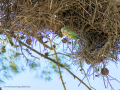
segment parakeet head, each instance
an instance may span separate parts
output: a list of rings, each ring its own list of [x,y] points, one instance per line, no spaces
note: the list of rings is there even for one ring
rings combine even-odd
[[[69,29],[69,27],[62,27],[61,30],[62,33],[66,33],[65,32],[67,33]]]
[[[62,27],[61,30],[68,30],[70,28],[68,27]]]

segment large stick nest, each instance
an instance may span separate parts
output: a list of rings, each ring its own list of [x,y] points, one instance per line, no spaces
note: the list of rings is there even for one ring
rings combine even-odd
[[[110,58],[117,60],[117,57],[115,57],[115,54],[118,54],[120,46],[118,45],[120,41],[119,39],[120,31],[120,1],[116,0],[2,0],[2,3],[7,4],[7,6],[3,5],[2,8],[3,14],[1,25],[2,28],[5,28],[11,31],[21,31],[27,34],[28,35],[33,35],[39,34],[36,32],[43,32],[44,28],[46,30],[51,30],[56,34],[61,37],[62,35],[61,30],[60,32],[61,27],[65,26],[70,27],[72,31],[76,32],[79,35],[83,37],[87,40],[83,49],[82,48],[83,57],[87,64],[98,64]],[[81,45],[83,45],[82,43],[81,41]],[[12,2],[11,4],[9,3]]]

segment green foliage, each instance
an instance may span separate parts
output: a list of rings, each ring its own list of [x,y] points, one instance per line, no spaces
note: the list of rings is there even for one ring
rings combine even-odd
[[[1,54],[5,53],[6,51],[5,46],[2,46],[0,53]]]
[[[13,72],[18,73],[19,72],[18,69],[17,65],[15,63],[11,62],[10,63],[10,68],[11,68]]]
[[[46,74],[50,74],[52,72],[43,70],[42,73],[48,75]]]
[[[49,81],[53,79],[51,77],[47,77],[46,76],[45,80]]]
[[[4,81],[0,79],[0,83],[4,83]]]
[[[36,68],[40,66],[40,65],[39,61],[38,63],[32,62],[34,63],[29,63],[30,70],[31,69],[36,70]]]
[[[14,56],[15,57],[19,57],[17,56],[22,55],[18,52],[16,52]]]

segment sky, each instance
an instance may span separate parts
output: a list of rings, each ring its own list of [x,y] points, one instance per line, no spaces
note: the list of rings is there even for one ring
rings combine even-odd
[[[59,74],[53,73],[51,75],[52,80],[48,81],[43,78],[36,77],[36,71],[31,71],[28,66],[25,66],[26,70],[27,71],[21,72],[23,73],[13,75],[13,77],[9,79],[8,80],[4,79],[6,83],[0,85],[1,88],[2,86],[2,90],[64,90]],[[113,86],[114,90],[120,90],[120,83],[110,77],[112,77],[116,78],[119,82],[120,80],[120,64],[114,65],[116,64],[111,62],[105,67],[109,69],[109,73],[108,77],[110,80],[111,85]],[[66,82],[65,85],[67,90],[88,90],[83,84],[79,84],[81,83],[71,75],[65,70],[64,70],[62,74],[64,82]],[[94,87],[96,90],[111,90],[111,88],[107,82],[107,81],[106,77],[104,77],[106,80],[106,89],[105,88],[103,80],[103,76],[95,77],[93,80],[93,75],[89,76],[91,77],[88,77],[90,83],[92,87]],[[84,77],[84,76],[78,68],[79,67],[75,66],[66,60],[65,61],[65,62],[70,64],[72,68],[71,71],[77,76],[81,79],[85,78]],[[46,59],[45,59],[41,57],[40,58],[41,65],[46,65]],[[85,64],[84,67],[85,71],[86,70],[89,68],[89,65]],[[86,78],[83,80],[90,88],[90,86]],[[39,45],[38,44],[35,46],[32,47],[37,49],[39,49]],[[42,70],[41,66],[39,70],[42,71]],[[93,72],[92,68],[91,71],[92,72]],[[51,68],[48,69],[52,70]],[[22,57],[21,60],[23,59]],[[39,72],[38,70],[37,72]],[[92,90],[94,90],[93,88]],[[62,45],[61,46],[62,48]]]
[[[7,81],[6,80],[6,84],[2,85],[2,90],[64,90],[63,86],[62,85],[60,78],[59,80],[59,76],[58,74],[54,74],[53,72],[52,76],[52,80],[50,81],[45,81],[44,79],[38,78],[35,77],[36,73],[35,72],[31,72],[28,67],[27,70],[18,75],[16,75],[11,79]],[[64,82],[66,82],[66,86],[67,90],[88,90],[82,83],[79,87],[79,82],[78,80],[73,78],[73,76],[72,76],[66,71],[65,70],[63,74],[62,74]],[[91,86],[93,87],[97,90],[111,90],[110,86],[109,85],[107,89],[105,89],[104,84],[102,78],[103,77],[98,77],[93,80],[92,76],[91,75],[90,82]],[[119,66],[117,70],[115,65],[111,63],[107,68],[109,68],[110,72],[109,75],[112,75],[110,76],[117,78],[120,82],[120,75],[119,77],[120,73],[119,71],[120,69],[120,65],[117,66]],[[116,82],[118,81],[113,80],[111,81],[110,81],[112,85],[114,88],[114,90],[119,90],[120,88],[120,83]],[[81,71],[75,71],[78,70],[74,67],[76,66],[72,66],[74,71],[73,71],[78,77],[82,79],[83,77],[83,75],[79,72]],[[87,80],[85,78],[84,82],[88,84]],[[18,86],[22,88],[15,87],[17,88],[13,88],[13,86]],[[5,86],[10,86],[12,87],[7,87]],[[27,86],[25,87],[23,89],[23,86]]]

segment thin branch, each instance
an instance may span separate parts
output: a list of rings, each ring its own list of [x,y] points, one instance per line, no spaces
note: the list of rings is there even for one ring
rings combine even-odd
[[[38,40],[43,46],[51,50],[53,50],[53,49],[43,42],[42,39],[39,39],[44,36],[39,37],[35,37],[34,34],[31,34],[31,36]]]
[[[10,31],[9,34],[5,31],[7,30],[3,30],[3,31],[7,37],[12,47],[14,45],[10,36]]]
[[[43,42],[41,41],[43,40],[41,40],[37,37],[38,38],[34,37],[35,38],[45,47],[51,50],[53,50],[53,49]]]
[[[52,44],[51,40],[47,37],[46,37],[50,42],[50,44],[52,48],[54,51],[56,58],[57,62],[59,63],[57,54],[55,49]],[[65,84],[62,77],[60,67],[61,66],[57,65],[59,70],[60,77],[64,88],[64,90],[66,90]]]
[[[30,47],[24,43],[19,40],[18,41],[19,43],[25,46],[33,51],[39,55],[49,60],[62,67],[68,71],[74,78],[76,78],[83,84],[90,90],[91,90],[89,86],[88,86],[80,79],[75,75],[68,69],[63,65],[53,59],[52,59],[48,57],[47,57],[34,49]]]
[[[53,0],[51,0],[50,6],[50,10],[52,8],[52,4]]]
[[[108,76],[106,76],[106,77],[111,88],[111,90],[115,90],[114,89],[111,84],[108,78]]]

